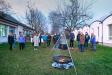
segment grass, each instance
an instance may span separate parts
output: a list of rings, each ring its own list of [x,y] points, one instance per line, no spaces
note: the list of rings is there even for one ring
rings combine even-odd
[[[19,50],[18,47],[12,51],[9,50],[7,44],[1,44],[0,47],[0,75],[75,75],[75,70],[73,68],[68,70],[66,70],[54,69],[51,65],[52,61],[52,57],[54,53],[55,54],[54,50],[51,50],[51,48],[40,48],[36,51],[34,51],[31,45],[32,44],[27,44],[25,49],[22,51]],[[111,75],[112,73],[112,48],[108,47],[101,46],[97,46],[97,50],[96,52],[92,51],[89,49],[82,53],[78,51],[78,49],[71,50],[72,55],[74,60],[78,75]],[[64,51],[63,53],[65,53]]]

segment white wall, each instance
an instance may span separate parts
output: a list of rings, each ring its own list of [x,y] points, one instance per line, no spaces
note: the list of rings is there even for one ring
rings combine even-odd
[[[89,26],[91,27],[85,26],[83,28],[79,28],[79,30],[76,29],[74,32],[75,35],[77,35],[78,31],[80,31],[84,33],[85,35],[85,32],[88,32],[91,37],[91,33],[94,33],[96,36],[96,41],[101,42],[103,41],[103,43],[108,43],[112,44],[112,40],[109,39],[109,25],[112,24],[112,16],[110,16],[106,18],[103,22],[102,24],[100,21],[95,21]],[[103,32],[102,30],[103,28]],[[102,26],[103,26],[103,27],[102,28]],[[103,39],[102,40],[102,38],[103,38]]]
[[[112,40],[109,39],[109,24],[112,24],[112,16],[108,17],[108,18],[104,20],[103,25],[103,41],[106,43],[112,43]]]
[[[89,26],[84,26],[83,29],[83,33],[84,35],[87,31],[88,33],[89,35],[90,33],[89,29],[90,30]]]
[[[94,33],[96,37],[96,41],[101,42],[102,42],[102,25],[100,21],[97,21],[93,22],[90,26],[90,36],[92,32],[93,33]]]
[[[17,26],[15,33],[16,31],[16,36],[18,37],[19,36],[19,32],[24,32],[23,29],[23,27],[18,25],[18,28]]]

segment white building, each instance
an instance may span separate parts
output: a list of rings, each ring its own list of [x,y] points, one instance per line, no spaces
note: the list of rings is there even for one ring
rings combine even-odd
[[[96,35],[96,41],[103,43],[102,42],[105,44],[112,44],[112,14],[108,16],[106,18],[101,21],[97,20],[91,23],[90,26],[83,26],[83,29],[82,27],[78,29],[75,29],[74,33],[77,34],[77,31],[80,31],[84,33],[85,35],[85,32],[88,32],[90,36],[92,32],[93,33]]]
[[[103,29],[102,33],[103,31],[103,35],[102,39],[103,37],[103,42],[106,43],[112,43],[112,14],[108,16],[107,16],[102,23],[103,27],[102,29]]]
[[[90,27],[88,25],[84,25],[86,26],[83,26],[83,27],[82,31],[85,35],[86,31],[89,35],[90,33]]]
[[[91,23],[90,28],[90,36],[92,32],[93,33],[96,35],[96,41],[101,42],[102,42],[102,22],[101,22],[97,20],[98,21],[93,21],[95,22]]]
[[[22,32],[26,34],[31,32],[33,30],[31,28],[21,23],[11,16],[2,12],[0,12],[0,43],[7,42],[8,40],[7,39],[9,32],[14,32],[12,33],[16,34],[17,38],[19,36],[19,32]]]

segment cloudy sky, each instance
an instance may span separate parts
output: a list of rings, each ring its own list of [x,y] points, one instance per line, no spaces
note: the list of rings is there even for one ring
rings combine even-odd
[[[98,19],[102,18],[104,16],[110,14],[108,13],[112,13],[112,0],[95,0],[95,1],[90,10],[93,14],[93,19],[89,22],[91,22]],[[60,4],[64,2],[64,1],[68,1],[66,0],[31,0],[33,5],[35,5],[35,7],[37,7],[41,12],[42,10],[42,13],[46,16],[48,16],[48,13],[51,11],[56,9],[57,8],[57,4],[58,6],[60,2]],[[8,3],[9,1],[9,3],[12,7],[12,11],[14,11],[14,16],[20,20],[24,19],[25,15],[25,12],[27,8],[26,9],[27,3],[28,0],[6,0]],[[90,0],[84,0],[82,1],[86,3],[86,4],[92,1]],[[89,2],[86,2],[87,1]]]

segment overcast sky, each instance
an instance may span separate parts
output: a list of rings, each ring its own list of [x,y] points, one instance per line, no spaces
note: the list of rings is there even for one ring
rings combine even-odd
[[[90,10],[93,14],[93,19],[89,22],[95,21],[93,20],[97,20],[106,15],[110,13],[112,13],[112,0],[95,0],[95,1]],[[32,2],[35,6],[36,7],[41,11],[42,11],[42,13],[46,16],[48,16],[48,13],[51,11],[56,9],[58,7],[56,6],[60,4],[58,3],[63,3],[63,1],[68,1],[66,0],[31,0]],[[12,7],[12,12],[13,10],[15,14],[14,14],[16,18],[21,19],[22,20],[25,16],[25,14],[27,3],[28,0],[6,0],[8,3],[9,1],[9,3]],[[84,0],[82,1],[86,3],[86,4],[90,2],[92,0]],[[84,1],[89,1],[87,2]]]

